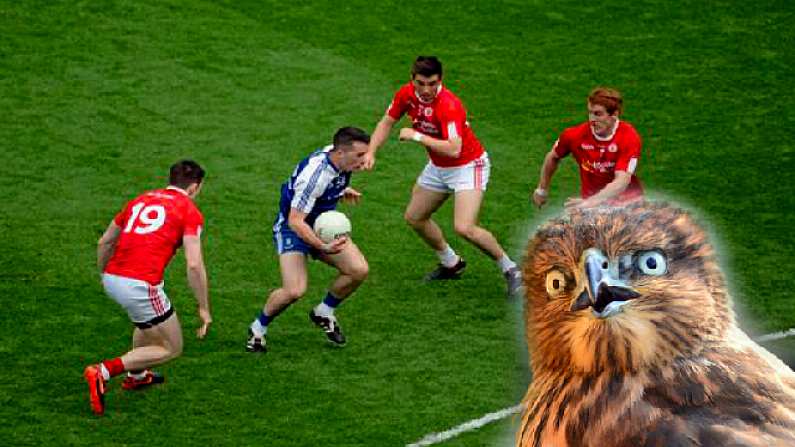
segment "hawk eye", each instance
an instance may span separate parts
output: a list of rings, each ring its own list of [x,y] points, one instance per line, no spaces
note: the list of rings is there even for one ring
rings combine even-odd
[[[566,286],[566,282],[565,275],[558,270],[553,270],[548,272],[546,276],[546,291],[550,297],[555,297],[559,295],[564,291]]]
[[[667,265],[665,257],[660,251],[646,251],[639,254],[637,260],[637,266],[641,272],[648,275],[659,276],[665,274],[667,270]]]

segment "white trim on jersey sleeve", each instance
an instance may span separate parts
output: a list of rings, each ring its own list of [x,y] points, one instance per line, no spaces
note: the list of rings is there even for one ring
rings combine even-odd
[[[452,139],[453,138],[459,138],[456,125],[454,121],[452,121],[447,124],[447,128],[448,140]]]
[[[329,166],[325,163],[325,156],[313,157],[297,177],[294,184],[294,194],[291,203],[291,207],[297,209],[302,212],[310,213],[315,203],[316,199],[323,194],[333,175],[329,171]]]
[[[634,174],[637,164],[638,158],[634,157],[629,160],[629,162],[627,168],[627,172],[631,174]]]

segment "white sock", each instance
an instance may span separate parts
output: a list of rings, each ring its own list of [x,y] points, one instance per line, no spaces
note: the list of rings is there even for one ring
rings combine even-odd
[[[503,273],[505,273],[510,270],[516,267],[516,264],[505,254],[503,257],[496,261],[499,267]]]
[[[455,266],[459,262],[460,258],[452,248],[448,245],[442,250],[436,252],[441,264],[445,267],[449,268]]]
[[[128,372],[128,376],[133,378],[137,380],[141,380],[145,378],[147,374],[147,370],[143,370],[139,373]]]
[[[266,335],[267,331],[267,326],[263,326],[259,320],[258,318],[251,323],[250,327],[255,336],[260,337]]]
[[[333,316],[334,313],[334,309],[323,302],[320,303],[314,308],[316,316],[317,315],[326,317]]]
[[[104,365],[105,364],[100,363],[100,372],[103,377],[104,380],[107,381],[110,379],[110,375],[108,370],[107,369]]]

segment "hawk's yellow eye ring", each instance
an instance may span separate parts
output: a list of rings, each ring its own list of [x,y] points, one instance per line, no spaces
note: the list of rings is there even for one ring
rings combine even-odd
[[[550,297],[555,297],[559,295],[564,291],[566,286],[566,282],[565,275],[561,272],[557,270],[553,270],[548,272],[546,276],[546,291]]]

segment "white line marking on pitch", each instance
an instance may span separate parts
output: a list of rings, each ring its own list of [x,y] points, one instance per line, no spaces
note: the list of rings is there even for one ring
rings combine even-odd
[[[428,446],[440,443],[446,441],[466,432],[476,430],[488,424],[520,412],[522,408],[522,403],[517,405],[487,414],[479,418],[468,421],[443,432],[433,433],[427,435],[418,441],[407,445],[406,447],[417,447]],[[767,334],[756,338],[755,341],[760,342],[774,341],[792,336],[795,336],[795,327],[788,330]]]
[[[416,447],[427,446],[439,443],[455,437],[464,432],[475,430],[487,424],[517,413],[521,411],[522,405],[518,404],[514,406],[499,411],[487,414],[482,417],[466,422],[446,431],[438,433],[434,433],[427,435],[415,443],[410,444],[406,447]]]

